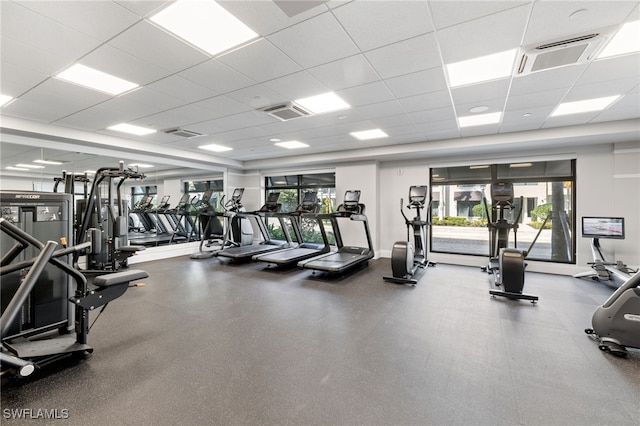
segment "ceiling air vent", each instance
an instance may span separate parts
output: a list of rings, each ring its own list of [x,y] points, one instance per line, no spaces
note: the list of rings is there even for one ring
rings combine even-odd
[[[182,137],[186,138],[190,138],[198,136],[202,136],[202,134],[192,131],[180,128],[170,128],[172,129],[168,129],[164,130],[164,133],[168,134]]]
[[[313,114],[293,102],[285,102],[283,103],[259,109],[264,112],[270,115],[283,121],[287,121],[293,119],[309,116]]]
[[[584,63],[594,58],[596,52],[603,46],[605,41],[609,38],[611,30],[596,33],[592,33],[566,39],[551,42],[535,46],[530,46],[523,49],[525,53],[522,55],[516,75],[525,75],[531,73],[564,66]]]

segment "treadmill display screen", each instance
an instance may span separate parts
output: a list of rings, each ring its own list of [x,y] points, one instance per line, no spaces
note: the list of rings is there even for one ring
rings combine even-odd
[[[413,203],[422,203],[425,201],[427,194],[428,187],[426,186],[411,186],[409,192],[409,201]]]
[[[233,193],[232,195],[232,199],[238,201],[240,200],[243,194],[244,190],[244,188],[236,188]]]
[[[582,237],[589,238],[599,238],[624,239],[625,237],[624,217],[582,217]]]
[[[513,201],[514,196],[513,183],[499,182],[501,183],[495,183],[491,185],[491,197],[493,201],[505,201],[509,202]]]
[[[358,203],[359,201],[360,195],[360,191],[347,191],[345,194],[344,202],[347,203]]]

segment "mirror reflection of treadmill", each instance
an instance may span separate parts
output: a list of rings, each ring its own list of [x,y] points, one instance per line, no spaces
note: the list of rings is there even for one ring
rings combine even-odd
[[[302,203],[295,212],[287,213],[282,214],[291,217],[291,224],[294,229],[294,233],[302,238],[302,234],[298,220],[309,220],[317,223],[323,241],[320,243],[310,242],[301,240],[297,246],[269,252],[265,254],[254,255],[253,260],[274,264],[283,267],[289,267],[294,265],[301,261],[329,252],[331,248],[321,219],[318,219],[316,215],[319,206],[316,202],[317,197],[317,193],[309,191],[305,193]]]
[[[364,208],[364,204],[359,204],[360,191],[346,191],[343,204],[333,213],[317,215],[318,219],[329,219],[332,225],[336,239],[337,251],[326,253],[298,263],[298,267],[305,269],[317,270],[334,274],[339,274],[363,265],[367,263],[369,259],[374,258],[374,252],[367,219],[363,212]],[[343,245],[342,239],[337,218],[348,218],[351,220],[362,222],[366,236],[368,247],[363,247],[347,246]]]
[[[155,211],[150,211],[139,213],[148,215],[154,224],[156,231],[155,233],[147,234],[140,236],[134,236],[128,239],[128,245],[151,247],[159,245],[169,244],[185,240],[188,236],[176,234],[175,229],[169,230],[166,225],[168,224],[170,228],[174,228],[175,223],[171,216],[173,212],[170,208],[168,201],[170,197],[168,195],[163,197]],[[143,204],[149,209],[152,207],[153,195],[145,197]],[[166,223],[160,216],[165,216]]]

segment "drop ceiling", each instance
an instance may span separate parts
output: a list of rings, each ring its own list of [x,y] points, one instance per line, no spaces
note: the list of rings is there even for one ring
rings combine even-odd
[[[83,170],[116,161],[152,163],[158,171],[193,169],[203,171],[292,167],[360,159],[411,158],[465,151],[478,154],[535,147],[543,143],[574,145],[591,139],[606,142],[636,142],[640,140],[640,53],[578,63],[520,76],[515,71],[507,78],[450,89],[444,65],[514,48],[520,49],[518,60],[525,48],[607,29],[618,30],[624,23],[640,19],[640,1],[317,1],[282,7],[289,2],[235,0],[218,2],[261,36],[256,42],[214,58],[153,25],[149,18],[172,2],[160,1],[5,1],[0,2],[1,53],[0,92],[17,100],[2,108],[1,175],[22,175],[5,168],[39,158],[67,159],[67,166],[47,166],[46,173],[58,173],[63,169]],[[52,77],[77,62],[139,84],[141,88],[116,97],[74,85]],[[352,106],[347,110],[284,121],[262,112],[260,108],[332,91]],[[619,94],[622,98],[603,111],[550,118],[558,103]],[[473,107],[486,107],[486,112],[503,112],[499,124],[460,128],[456,117],[471,115]],[[147,136],[129,136],[106,128],[122,122],[159,130]],[[390,137],[359,142],[348,133],[380,127]],[[310,147],[289,151],[274,145],[273,139],[302,141]],[[203,134],[197,137],[186,138],[161,132],[173,127]],[[219,154],[200,150],[198,146],[217,143],[234,149]]]

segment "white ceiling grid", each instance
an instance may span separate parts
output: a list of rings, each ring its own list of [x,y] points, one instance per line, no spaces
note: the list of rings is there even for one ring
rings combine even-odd
[[[202,157],[197,167],[277,167],[285,155],[302,165],[315,154],[328,163],[356,157],[357,151],[392,146],[410,158],[436,141],[463,138],[460,143],[479,145],[485,135],[503,136],[517,132],[538,132],[563,126],[582,126],[626,120],[640,120],[640,53],[599,60],[457,88],[448,88],[445,64],[514,48],[522,48],[621,25],[640,18],[640,1],[534,1],[380,0],[328,1],[290,17],[272,0],[238,0],[218,2],[261,36],[256,42],[214,58],[171,35],[147,19],[172,1],[64,1],[0,1],[1,49],[0,92],[18,99],[1,110],[3,122],[1,173],[21,157],[13,144],[24,144],[22,162],[48,144],[46,133],[30,131],[30,122],[59,136],[74,131],[69,143],[83,151],[83,146],[113,145],[113,140],[125,141],[142,156],[150,146],[161,146],[166,154],[165,165],[177,165],[180,152]],[[256,109],[325,92],[334,91],[351,105],[351,109],[283,122]],[[74,63],[80,63],[137,83],[143,87],[115,98],[52,77]],[[548,117],[560,102],[620,94],[622,99],[602,112]],[[503,112],[500,124],[459,128],[455,117],[468,116],[474,106],[487,106],[487,112]],[[106,128],[122,122],[153,128],[159,132],[145,136],[127,136]],[[381,127],[389,138],[357,142],[349,132]],[[305,141],[311,147],[288,151],[274,145],[270,138]],[[190,139],[164,134],[162,130],[179,126],[205,135]],[[234,149],[213,156],[197,147],[214,142]],[[640,140],[640,130],[615,137]],[[113,158],[128,155],[128,151],[114,151]]]

